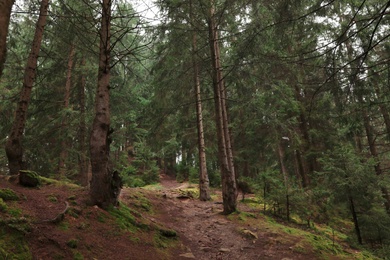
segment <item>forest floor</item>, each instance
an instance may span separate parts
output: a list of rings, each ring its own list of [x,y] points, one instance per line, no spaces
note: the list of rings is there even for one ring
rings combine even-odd
[[[233,260],[238,259],[276,259],[280,260],[299,259],[370,259],[360,252],[349,248],[345,243],[335,244],[316,234],[280,224],[261,214],[259,210],[242,203],[238,204],[239,212],[228,216],[222,215],[222,199],[219,191],[213,191],[213,201],[202,202],[192,197],[191,188],[188,183],[178,183],[172,178],[162,175],[160,185],[148,189],[134,188],[123,188],[120,198],[122,204],[129,207],[121,206],[108,212],[95,207],[86,206],[87,190],[71,184],[65,185],[55,181],[47,181],[38,189],[28,188],[0,179],[0,189],[10,188],[18,195],[19,200],[0,203],[0,255],[0,259],[135,259],[198,259],[202,260],[217,259]]]

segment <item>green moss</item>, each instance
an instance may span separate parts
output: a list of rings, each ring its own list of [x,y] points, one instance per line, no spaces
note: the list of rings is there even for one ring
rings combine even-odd
[[[4,200],[5,201],[17,201],[19,200],[19,196],[12,190],[7,188],[3,189],[0,189],[0,198]]]
[[[170,238],[174,238],[177,237],[177,234],[175,230],[169,229],[162,229],[162,228],[158,231],[160,231],[160,234],[164,237]]]
[[[69,247],[75,249],[73,248],[77,248],[78,244],[79,241],[76,239],[70,239],[72,240],[66,241],[68,242],[66,243],[68,247],[69,245]]]
[[[74,201],[76,199],[76,195],[72,195],[68,197],[68,200]]]
[[[132,208],[136,208],[146,212],[153,213],[152,210],[152,206],[150,202],[142,193],[143,192],[138,192],[134,194],[129,197],[133,200],[132,201],[130,204],[130,205]],[[136,214],[138,213],[134,212],[132,213],[136,213]]]
[[[247,222],[249,217],[250,218],[257,219],[257,218],[256,214],[247,212],[242,212],[236,211],[227,216],[228,219],[231,220],[237,219],[238,220],[242,222]]]
[[[59,228],[60,230],[65,231],[69,230],[69,223],[66,221],[62,221],[61,223],[60,221]]]
[[[67,180],[57,180],[40,176],[41,184],[44,185],[64,186],[65,186],[69,188],[76,189],[80,188],[80,186],[71,182]]]
[[[149,190],[162,190],[163,188],[161,184],[160,183],[156,183],[156,184],[147,185],[143,187],[142,188],[142,189]]]
[[[199,198],[200,192],[199,194],[199,189],[197,187],[189,186],[189,187],[182,189],[179,190],[182,195],[191,197],[192,198]]]
[[[54,203],[58,202],[58,200],[56,196],[54,195],[49,195],[47,198],[47,200]]]
[[[0,226],[0,259],[13,259],[28,260],[33,258],[28,247],[28,245],[25,239],[24,234],[14,229],[8,228],[9,227]]]
[[[15,217],[16,218],[21,216],[22,214],[22,213],[21,209],[14,207],[9,207],[7,211],[7,212],[11,217]]]
[[[8,207],[7,205],[1,197],[0,199],[0,212],[4,212],[3,213],[7,212]]]
[[[76,251],[75,250],[73,257],[74,260],[83,260],[84,258],[84,257],[80,252]]]
[[[136,232],[136,225],[135,227],[136,220],[131,211],[128,207],[123,204],[120,204],[120,207],[116,208],[113,208],[109,209],[109,213],[113,216],[115,217],[116,222],[120,229],[125,230],[132,232]]]
[[[97,217],[97,220],[102,223],[106,223],[106,215],[103,213],[99,213]]]
[[[23,185],[23,186],[36,187],[41,185],[42,184],[41,179],[38,173],[33,171],[27,170],[20,170],[19,183]]]

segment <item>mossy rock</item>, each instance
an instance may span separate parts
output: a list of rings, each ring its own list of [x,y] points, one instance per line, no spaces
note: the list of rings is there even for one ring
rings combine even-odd
[[[11,189],[5,188],[4,189],[0,189],[0,198],[4,200],[5,201],[15,201],[19,200],[19,196]]]
[[[29,187],[36,187],[40,185],[41,183],[40,177],[36,172],[32,171],[25,170],[21,170],[19,174],[19,182],[22,186]]]
[[[175,230],[170,229],[166,229],[160,228],[159,233],[160,231],[160,234],[164,237],[170,238],[174,238],[177,237],[177,234]]]

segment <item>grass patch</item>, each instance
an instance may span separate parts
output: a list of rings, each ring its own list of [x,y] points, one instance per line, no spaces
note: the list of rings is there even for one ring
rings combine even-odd
[[[84,256],[79,252],[78,251],[74,251],[73,254],[73,260],[84,260]]]
[[[255,213],[245,212],[241,211],[237,211],[228,215],[227,218],[232,221],[235,220],[235,219],[240,221],[241,222],[247,222],[248,220],[248,218],[257,219],[257,217]]]
[[[150,202],[142,193],[143,192],[137,192],[129,196],[130,200],[131,199],[130,205],[132,208],[136,208],[149,213],[153,213],[152,206]],[[133,214],[138,215],[139,215],[139,213],[134,211]],[[120,205],[123,206],[123,204]]]
[[[17,201],[19,200],[19,196],[11,189],[6,188],[4,189],[0,189],[0,198],[5,201]]]
[[[58,198],[54,195],[49,195],[47,198],[47,200],[54,203],[58,202]]]
[[[67,221],[63,221],[61,222],[60,222],[58,226],[60,230],[64,231],[68,231],[69,229],[69,223]]]
[[[6,213],[8,209],[8,206],[7,205],[1,197],[0,200],[0,212]]]
[[[159,229],[158,232],[155,233],[154,238],[154,243],[157,248],[164,249],[175,246],[176,245],[172,242],[176,241],[177,237],[177,235],[176,231],[172,230],[164,229]]]
[[[29,249],[23,233],[11,228],[0,225],[0,259],[20,259],[27,260],[32,259],[32,255]]]
[[[154,191],[162,190],[163,188],[161,184],[160,183],[157,183],[153,184],[147,185],[143,187],[142,188],[142,189]]]
[[[77,248],[78,244],[79,241],[76,239],[72,239],[66,242],[67,246],[74,249]]]
[[[107,211],[111,214],[110,215],[114,217],[116,223],[121,230],[129,231],[133,233],[137,232],[137,227],[143,226],[139,223],[137,223],[136,219],[132,213],[131,209],[125,205],[121,203],[119,207],[117,208],[112,207]]]

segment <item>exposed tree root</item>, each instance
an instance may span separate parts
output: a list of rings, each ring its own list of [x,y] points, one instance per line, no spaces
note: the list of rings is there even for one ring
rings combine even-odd
[[[38,222],[34,222],[37,223],[53,223],[55,224],[59,223],[64,220],[65,215],[67,212],[69,208],[69,203],[65,201],[65,205],[66,205],[65,209],[54,218],[52,219],[43,220]]]

